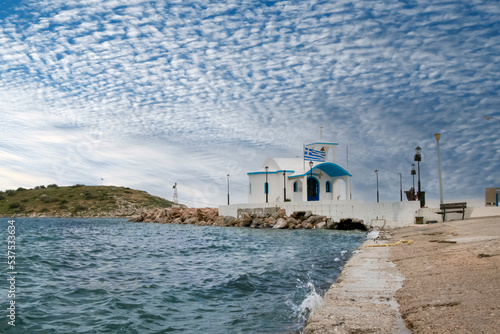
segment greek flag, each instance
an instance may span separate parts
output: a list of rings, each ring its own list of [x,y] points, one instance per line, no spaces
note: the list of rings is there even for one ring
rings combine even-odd
[[[326,155],[324,151],[315,150],[307,147],[305,147],[304,152],[304,160],[312,161],[325,162],[326,158]]]

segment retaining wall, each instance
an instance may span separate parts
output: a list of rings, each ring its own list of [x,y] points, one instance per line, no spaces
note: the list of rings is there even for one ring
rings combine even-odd
[[[226,205],[219,207],[219,215],[238,217],[238,210],[260,209],[264,210],[274,208],[283,208],[288,216],[295,211],[310,211],[318,215],[322,215],[337,221],[344,218],[353,218],[362,219],[367,226],[375,226],[391,228],[407,226],[414,224],[420,208],[420,202],[396,202],[366,203],[354,200],[347,200],[343,201],[302,202],[259,203]]]

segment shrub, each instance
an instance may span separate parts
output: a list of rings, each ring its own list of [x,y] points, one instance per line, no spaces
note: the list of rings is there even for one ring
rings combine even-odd
[[[14,196],[16,194],[16,190],[10,189],[8,190],[6,190],[6,194],[9,196]]]
[[[1,195],[0,196],[0,200],[4,200],[5,198],[5,196]]]
[[[17,202],[14,202],[9,204],[9,209],[21,209],[22,207],[22,205],[21,204]]]
[[[91,199],[95,198],[95,197],[90,190],[85,190],[79,195],[82,196],[86,199]]]
[[[16,202],[11,203],[9,205],[9,209],[14,209],[20,207],[20,203]]]
[[[45,203],[53,203],[61,201],[57,198],[46,196],[47,197],[42,197],[42,201]]]
[[[28,190],[22,187],[19,187],[19,189],[18,187],[16,191],[21,192],[21,191],[25,191]]]
[[[77,205],[73,210],[73,212],[76,212],[74,213],[87,210],[87,207],[81,205]]]
[[[58,185],[56,184],[51,184],[46,187],[48,188],[58,188]]]

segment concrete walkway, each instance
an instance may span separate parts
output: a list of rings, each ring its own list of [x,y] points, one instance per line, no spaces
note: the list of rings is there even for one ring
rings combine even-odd
[[[323,307],[316,311],[308,321],[304,333],[309,334],[344,333],[368,333],[401,334],[410,332],[405,326],[398,309],[398,305],[395,299],[396,291],[402,287],[403,277],[399,274],[395,265],[389,260],[390,252],[389,247],[371,247],[369,248],[361,248],[346,264],[341,275],[337,281],[326,294],[324,298],[325,303]],[[376,244],[370,240],[365,242],[363,246]],[[409,245],[401,245],[405,247]]]

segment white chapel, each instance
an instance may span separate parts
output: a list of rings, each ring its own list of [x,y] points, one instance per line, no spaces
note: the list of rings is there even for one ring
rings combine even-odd
[[[329,143],[318,142],[305,145],[303,158],[267,158],[260,169],[249,173],[248,198],[249,203],[299,202],[312,201],[332,201],[346,199],[350,199],[352,174],[337,164],[337,151],[338,143]]]

